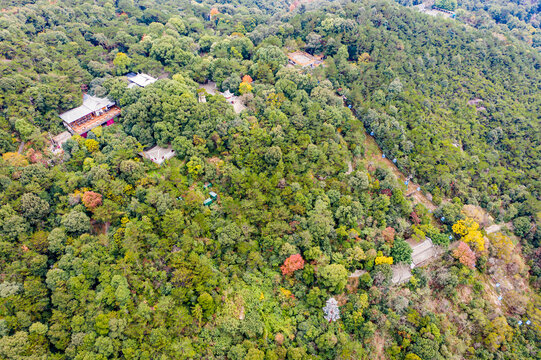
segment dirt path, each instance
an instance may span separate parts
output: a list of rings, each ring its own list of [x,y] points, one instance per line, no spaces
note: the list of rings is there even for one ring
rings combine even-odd
[[[205,84],[200,84],[200,88],[202,88],[206,90],[208,94],[213,95],[215,95],[217,90],[216,83],[214,82],[210,81]]]
[[[499,232],[501,230],[502,226],[501,224],[494,224],[485,229],[487,235],[492,233]]]
[[[364,158],[367,160],[366,165],[367,170],[377,164],[387,166],[405,186],[405,180],[411,180],[403,174],[389,158],[381,156],[383,155],[382,151],[379,147],[374,138],[365,131],[365,140],[364,144],[366,153]],[[428,209],[432,211],[436,210],[437,206],[433,204],[431,200],[419,190],[421,186],[410,181],[409,181],[407,187],[405,194],[406,197],[412,197],[414,204],[421,203]],[[344,106],[347,106],[347,98],[343,95],[344,102]],[[350,107],[353,115],[357,117],[356,111]]]
[[[243,102],[240,96],[232,96],[231,98],[227,100],[233,107],[234,111],[238,114],[243,111],[246,107]],[[205,89],[207,93],[211,95],[222,94],[218,90],[215,82],[210,81],[205,84],[200,84],[200,89]]]
[[[386,358],[384,349],[385,347],[385,339],[383,333],[379,331],[377,331],[374,335],[372,339],[372,344],[374,348],[374,352],[372,354],[371,358],[377,360],[383,360]]]
[[[348,171],[344,174],[348,175],[352,173],[353,172],[353,168],[352,161],[348,161]]]
[[[24,147],[25,143],[26,142],[22,141],[18,149],[18,153],[21,154],[22,154]]]
[[[389,158],[383,158],[383,154],[373,137],[366,133],[366,138],[365,142],[366,158],[368,161],[366,165],[368,170],[368,168],[377,164],[382,165],[389,168],[402,183],[404,184],[406,180],[409,180],[396,166]],[[438,207],[421,192],[417,190],[420,186],[420,185],[413,183],[410,179],[404,196],[413,198],[414,203],[421,203],[428,209],[433,211]]]

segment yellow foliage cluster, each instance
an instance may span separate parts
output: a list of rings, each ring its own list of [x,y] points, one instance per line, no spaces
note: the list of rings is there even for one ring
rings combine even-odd
[[[99,126],[93,129],[92,130],[92,131],[98,138],[102,136],[103,132],[103,130],[102,126]]]
[[[241,82],[239,86],[239,91],[241,95],[243,95],[252,91],[253,89],[252,85],[249,83],[245,82]]]
[[[281,93],[277,94],[273,92],[273,93],[268,94],[267,97],[266,102],[269,107],[280,107],[281,105],[285,100],[285,96]]]
[[[458,235],[464,236],[468,234],[469,232],[473,231],[478,230],[479,226],[480,225],[471,218],[467,218],[464,220],[460,220],[452,226],[453,232]]]
[[[124,190],[123,191],[126,195],[130,195],[130,196],[135,194],[135,191],[132,185],[128,184],[124,186]]]
[[[510,262],[512,257],[515,245],[509,237],[505,235],[500,232],[492,234],[488,235],[490,242],[490,247],[493,254],[497,257],[505,261],[506,262]]]
[[[75,195],[75,196],[91,190],[91,189],[87,187],[83,187],[80,189],[76,189],[74,190],[73,195]]]
[[[280,291],[284,297],[288,298],[292,297],[292,295],[291,291],[288,290],[284,288],[280,288]]]
[[[423,229],[427,227],[423,225],[412,225],[412,228],[413,232],[411,236],[416,242],[420,242],[425,240],[426,236],[426,232]]]
[[[125,216],[121,218],[121,227],[119,227],[113,236],[114,239],[117,244],[121,244],[122,240],[124,237],[126,229],[126,226],[129,222],[130,221],[128,217]]]
[[[84,143],[85,140],[86,139],[81,136],[77,134],[76,134],[72,136],[72,139],[76,141],[80,146]]]
[[[19,167],[27,166],[29,163],[27,159],[22,155],[16,152],[7,152],[2,155],[3,160],[7,163],[12,166]]]
[[[473,247],[479,251],[484,251],[485,247],[484,244],[485,242],[482,233],[478,230],[480,225],[471,218],[465,218],[467,219],[457,221],[452,227],[453,232],[458,235],[461,236],[461,240]]]
[[[483,251],[485,250],[484,243],[485,243],[484,238],[481,232],[476,230],[470,232],[465,236],[461,239],[465,242],[472,245],[479,251]]]
[[[485,329],[484,341],[487,347],[492,351],[496,351],[500,347],[503,342],[507,341],[511,341],[513,333],[513,329],[509,325],[506,320],[504,316],[499,316],[492,321]]]
[[[379,256],[375,258],[375,265],[387,264],[392,265],[393,263],[393,258],[391,257],[381,256]]]
[[[193,144],[196,146],[202,145],[206,143],[206,140],[202,138],[197,135],[194,134],[193,137]]]
[[[369,54],[365,52],[359,56],[358,61],[359,64],[371,62],[371,58]]]
[[[92,153],[98,150],[99,148],[99,144],[96,140],[92,139],[86,139],[84,143],[86,148],[88,149],[88,151]]]
[[[123,197],[119,195],[112,192],[114,191],[109,190],[105,193],[105,197],[117,203],[122,204],[123,202]]]

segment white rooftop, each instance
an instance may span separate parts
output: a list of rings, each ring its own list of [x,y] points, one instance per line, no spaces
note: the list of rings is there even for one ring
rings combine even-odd
[[[145,87],[157,81],[158,80],[146,74],[141,73],[139,74],[130,73],[126,75],[129,81],[134,84],[135,84],[141,87]],[[130,86],[131,84],[127,86],[131,87]]]
[[[160,165],[166,160],[168,160],[174,156],[175,154],[174,150],[173,150],[171,144],[170,146],[166,148],[161,148],[163,147],[156,146],[146,151],[143,151],[143,152],[139,154],[150,160],[159,165]]]
[[[62,120],[69,124],[89,114],[94,112],[107,106],[112,106],[116,103],[106,98],[100,98],[91,96],[87,94],[83,94],[83,104],[78,107],[63,113],[59,115]]]

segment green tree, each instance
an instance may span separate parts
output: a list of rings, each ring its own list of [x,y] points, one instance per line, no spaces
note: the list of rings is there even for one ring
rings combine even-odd
[[[66,231],[72,234],[81,234],[90,230],[90,220],[88,216],[82,212],[76,210],[72,210],[71,212],[63,216],[62,217],[61,222],[62,226],[66,229]]]
[[[281,149],[277,146],[273,146],[269,148],[268,148],[264,156],[265,160],[269,165],[274,166],[278,165],[278,164],[282,159],[282,153]]]
[[[199,305],[200,305],[204,312],[204,317],[209,318],[214,312],[215,305],[212,296],[206,292],[205,292],[200,295],[199,296],[197,300]]]
[[[49,204],[44,200],[34,194],[30,193],[26,193],[20,199],[21,203],[21,207],[22,215],[28,219],[31,223],[36,223],[43,219],[49,212]]]
[[[20,135],[21,135],[22,139],[26,141],[30,139],[36,130],[37,131],[36,127],[31,124],[27,121],[23,119],[17,119],[15,122],[15,128]]]
[[[117,75],[123,75],[129,72],[131,65],[131,60],[126,53],[118,52],[115,57],[113,61],[113,65],[115,66],[115,70]]]
[[[397,238],[394,242],[394,244],[391,250],[391,257],[393,258],[395,263],[404,263],[409,264],[412,260],[411,256],[413,251],[411,247],[405,240],[401,238]]]
[[[339,293],[344,289],[347,282],[348,273],[344,266],[340,264],[331,264],[322,268],[319,272],[319,276],[323,285],[328,288],[331,292],[335,293]]]
[[[524,217],[519,217],[514,219],[513,221],[514,231],[517,236],[522,237],[526,235],[530,230],[531,226],[531,222],[529,217],[522,216]]]

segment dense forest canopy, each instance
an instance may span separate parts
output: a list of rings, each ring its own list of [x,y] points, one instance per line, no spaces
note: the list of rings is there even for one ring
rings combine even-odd
[[[457,19],[435,18],[391,1],[185,1],[163,0],[30,1],[0,0],[0,265],[0,359],[405,359],[533,359],[541,356],[541,242],[539,229],[541,210],[541,58],[537,50],[538,9],[532,4],[481,4],[458,1]],[[59,114],[82,104],[83,94],[112,99],[123,111],[113,126],[98,126],[84,136],[74,135],[56,150],[50,140],[65,129]],[[175,156],[159,166],[140,155],[153,146],[173,149]],[[128,86],[127,73],[146,73],[158,80],[145,87]],[[293,51],[320,66],[306,67],[290,64]],[[418,266],[418,249],[429,245],[432,261]],[[529,42],[521,31],[526,24],[534,29]],[[407,282],[395,280],[402,271],[408,274]],[[485,12],[496,22],[486,26]],[[473,24],[473,13],[485,20]]]

